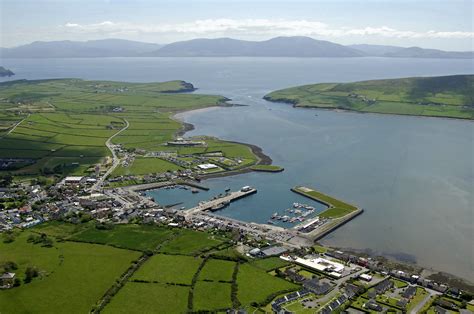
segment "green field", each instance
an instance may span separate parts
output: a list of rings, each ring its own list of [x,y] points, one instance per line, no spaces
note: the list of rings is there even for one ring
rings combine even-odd
[[[244,305],[249,305],[253,302],[261,303],[265,302],[270,295],[275,295],[280,292],[291,289],[297,290],[298,286],[282,279],[269,275],[264,271],[248,264],[244,264],[239,267],[238,275],[237,276],[238,292],[237,296],[240,302]]]
[[[166,145],[182,128],[182,124],[172,118],[176,112],[219,105],[226,99],[220,96],[178,93],[189,90],[189,84],[182,81],[175,81],[160,83],[136,83],[101,81],[88,81],[76,79],[57,79],[29,81],[25,80],[0,83],[0,157],[19,158],[28,159],[9,171],[17,175],[61,175],[72,174],[83,175],[93,171],[93,166],[97,164],[107,167],[106,157],[112,155],[105,145],[108,138],[117,133],[129,123],[128,128],[113,138],[112,142],[132,151],[138,149],[148,152],[173,151],[179,154],[195,154],[209,152],[222,152],[225,157],[242,159],[239,168],[256,164],[257,158],[246,145],[221,141],[217,139],[210,139],[207,147],[197,148],[192,147],[172,148]],[[138,156],[129,167],[119,166],[112,175],[140,175],[178,170],[182,168],[177,165],[157,158],[142,158]]]
[[[207,310],[211,311],[221,309],[232,308],[231,293],[231,284],[227,283],[211,282],[198,281],[194,287],[193,300],[193,309],[196,311],[203,310]]]
[[[105,308],[102,313],[175,313],[185,313],[187,310],[189,287],[151,283],[144,283],[128,282],[125,285]]]
[[[193,277],[202,262],[202,259],[190,256],[157,254],[153,256],[133,275],[132,280],[137,280],[164,283],[173,283],[190,285]]]
[[[270,101],[290,103],[298,107],[308,107],[338,109],[378,113],[427,116],[474,119],[474,97],[472,91],[474,87],[474,75],[456,75],[454,76],[430,77],[421,77],[381,80],[376,80],[348,83],[327,83],[308,85],[278,90],[266,95],[264,98]]]
[[[100,245],[67,242],[55,243],[53,248],[46,248],[26,242],[26,238],[31,233],[23,232],[14,242],[8,244],[0,243],[0,262],[13,261],[19,264],[19,269],[15,271],[21,276],[26,266],[36,266],[40,272],[40,277],[27,284],[22,283],[20,287],[0,291],[0,301],[2,312],[11,313],[88,313],[104,293],[115,281],[140,255],[139,253]]]
[[[357,210],[357,207],[347,203],[334,198],[330,196],[316,190],[305,187],[296,187],[291,190],[324,204],[329,207],[318,216],[328,218],[337,218],[342,217],[353,212]]]
[[[229,282],[232,281],[232,277],[236,263],[232,261],[221,260],[213,259],[209,259],[204,266],[201,271],[198,279],[201,280],[221,281],[225,281]]]
[[[125,225],[115,225],[112,230],[100,230],[92,226],[75,234],[67,240],[105,244],[123,248],[143,251],[156,249],[158,245],[168,239],[172,234],[171,230],[154,226],[129,224]]]
[[[281,259],[278,257],[271,257],[263,259],[259,259],[251,263],[254,266],[263,270],[268,271],[290,265],[290,263]]]
[[[219,245],[223,243],[223,241],[205,232],[197,232],[192,230],[184,229],[180,229],[179,232],[179,236],[174,237],[171,241],[169,241],[162,246],[160,252],[164,253],[173,254],[183,254],[194,255],[199,253],[210,249]]]

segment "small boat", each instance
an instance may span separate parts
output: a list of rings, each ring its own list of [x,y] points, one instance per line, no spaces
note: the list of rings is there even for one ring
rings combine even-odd
[[[275,223],[273,221],[269,220],[268,219],[267,224],[273,225]]]
[[[194,188],[190,191],[194,194],[199,193],[199,190],[195,188]]]
[[[229,192],[231,189],[230,188],[226,188],[225,191],[225,192]]]

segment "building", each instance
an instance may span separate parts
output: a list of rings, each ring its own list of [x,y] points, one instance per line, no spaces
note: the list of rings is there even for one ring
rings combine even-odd
[[[307,259],[296,257],[293,261],[297,264],[304,266],[317,271],[325,272],[334,277],[340,278],[345,268],[344,264],[339,263],[320,257],[312,259]]]
[[[374,278],[371,275],[367,274],[362,274],[358,277],[361,279],[365,281],[369,282]]]
[[[69,176],[65,178],[64,181],[65,184],[77,184],[81,182],[83,178],[82,176]]]
[[[13,287],[15,281],[16,273],[6,272],[0,276],[0,288],[5,289],[7,289]]]
[[[283,247],[279,246],[270,246],[272,247],[268,247],[261,250],[262,254],[267,257],[270,256],[275,256],[283,254],[283,253],[287,252],[287,249]]]
[[[214,164],[208,163],[204,164],[201,164],[196,167],[200,168],[202,170],[207,170],[214,169],[218,168],[218,166]]]

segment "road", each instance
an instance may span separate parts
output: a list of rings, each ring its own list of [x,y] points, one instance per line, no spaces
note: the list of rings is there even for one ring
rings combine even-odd
[[[112,139],[124,131],[129,127],[129,123],[125,118],[124,120],[126,124],[121,130],[120,130],[107,139],[106,144],[107,148],[111,151],[113,159],[113,161],[112,165],[100,179],[93,185],[92,190],[93,191],[94,191],[101,187],[106,178],[112,173],[119,164],[120,160],[116,154],[113,148]]]
[[[425,289],[429,294],[413,308],[410,312],[411,313],[419,313],[420,310],[424,307],[426,303],[430,301],[431,297],[442,294],[438,292],[430,289]]]
[[[11,133],[24,121],[31,115],[29,113],[25,118],[21,120],[12,127],[4,136],[5,137],[9,135]]]

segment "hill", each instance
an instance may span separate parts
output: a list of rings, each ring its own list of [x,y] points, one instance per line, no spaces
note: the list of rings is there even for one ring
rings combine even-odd
[[[297,107],[308,107],[350,110],[364,112],[444,117],[474,119],[474,96],[472,92],[474,88],[474,75],[456,75],[454,76],[428,77],[418,77],[395,79],[365,81],[352,83],[326,83],[301,86],[275,91],[265,96],[263,98],[270,101],[290,103]]]
[[[451,51],[445,51],[434,49],[428,49],[417,47],[411,47],[407,48],[395,46],[375,45],[361,44],[356,45],[350,45],[349,47],[359,51],[367,56],[388,57],[411,58],[450,58],[467,59],[474,58],[474,52],[470,51],[461,52]]]
[[[4,77],[7,76],[9,77],[15,75],[12,71],[1,66],[0,67],[0,77]]]
[[[217,57],[240,56],[267,57],[358,57],[364,55],[357,50],[327,41],[316,40],[308,37],[278,37],[263,41],[252,41],[238,40],[229,38],[207,39],[197,39],[169,44],[149,55],[156,56],[193,57]]]
[[[156,44],[118,39],[105,39],[103,40],[92,40],[83,42],[77,41],[58,41],[46,42],[38,41],[33,43],[12,48],[4,48],[0,49],[0,56],[3,58],[66,58],[81,57],[85,58],[94,57],[127,57],[138,56],[147,52],[153,51],[162,46]]]

